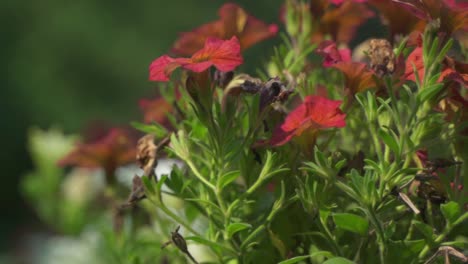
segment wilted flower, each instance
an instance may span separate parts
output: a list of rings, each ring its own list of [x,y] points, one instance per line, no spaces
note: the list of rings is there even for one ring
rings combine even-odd
[[[330,40],[326,40],[328,41],[323,41],[318,47],[316,51],[316,52],[324,57],[323,67],[330,67],[335,64],[339,62],[346,62],[351,61],[351,53],[350,49],[346,48],[342,48],[338,49],[335,42],[334,42]]]
[[[392,74],[395,70],[395,55],[393,51],[393,48],[390,43],[385,39],[370,39],[368,54],[370,58],[370,66],[378,76],[382,76],[386,74]]]
[[[258,42],[268,38],[272,37],[277,33],[278,29],[277,25],[273,24],[269,25],[246,13],[242,8],[235,4],[231,3],[226,3],[219,10],[220,19],[203,25],[190,32],[182,33],[180,37],[173,46],[173,52],[177,54],[190,56],[198,50],[202,48],[206,40],[210,37],[215,37],[221,39],[229,39],[235,36],[239,39],[241,49],[244,50]]]
[[[240,52],[240,46],[237,38],[233,37],[229,40],[223,40],[209,37],[206,41],[205,45],[202,49],[193,54],[191,58],[172,58],[166,55],[161,56],[152,62],[150,66],[150,75],[149,79],[153,81],[168,81],[171,74],[176,68],[181,67],[196,72],[202,72],[214,65],[219,70],[225,72],[231,71],[244,62]]]
[[[108,181],[117,167],[134,161],[136,153],[135,142],[128,132],[126,130],[118,128],[114,128],[109,130],[107,134],[97,139],[90,142],[78,143],[72,151],[59,161],[59,166],[70,166],[88,168],[102,168],[105,170]]]
[[[294,137],[300,136],[307,131],[305,135],[314,137],[317,131],[328,128],[337,127],[345,127],[345,119],[346,115],[338,108],[342,103],[342,101],[331,100],[320,96],[307,96],[302,103],[287,116],[284,122],[275,129],[269,143],[273,146],[280,146],[288,142]]]

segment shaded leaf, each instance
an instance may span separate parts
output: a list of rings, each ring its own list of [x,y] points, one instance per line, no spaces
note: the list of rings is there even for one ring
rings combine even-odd
[[[253,227],[249,224],[245,223],[231,223],[227,228],[227,233],[229,238],[230,238],[236,233],[241,231]]]
[[[348,259],[340,257],[336,257],[334,258],[329,259],[326,261],[322,263],[324,264],[354,264],[356,263]]]
[[[369,225],[368,221],[364,218],[360,216],[354,214],[344,213],[337,213],[332,215],[334,221],[337,227],[342,228],[342,229],[363,235],[363,236],[367,234]]]
[[[459,217],[461,213],[460,207],[457,202],[451,201],[449,202],[441,205],[440,208],[443,214],[449,225],[452,225]]]
[[[236,171],[231,171],[221,176],[218,183],[219,188],[222,189],[229,184],[235,180],[239,176],[240,172],[239,170],[234,170]]]

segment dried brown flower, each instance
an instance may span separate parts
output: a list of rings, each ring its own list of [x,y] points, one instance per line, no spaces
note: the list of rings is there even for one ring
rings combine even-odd
[[[370,66],[375,72],[377,76],[381,77],[384,75],[393,73],[395,70],[395,56],[392,46],[388,40],[384,39],[370,39],[368,54],[370,58]]]

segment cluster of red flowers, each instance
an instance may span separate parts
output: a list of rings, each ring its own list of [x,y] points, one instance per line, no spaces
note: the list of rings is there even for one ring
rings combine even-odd
[[[382,20],[390,29],[390,43],[400,34],[407,35],[412,32],[421,32],[426,23],[439,19],[441,31],[448,36],[452,35],[460,38],[459,32],[468,31],[468,4],[458,4],[452,0],[408,0],[404,1],[376,0],[356,0],[352,1],[334,0],[319,0],[310,2],[307,7],[312,16],[314,26],[311,41],[320,44],[316,51],[324,57],[323,66],[336,68],[344,74],[346,88],[352,94],[379,86],[375,71],[362,62],[352,61],[351,52],[346,46],[353,38],[358,26],[375,15],[369,5],[379,11],[382,16]],[[229,3],[222,6],[219,11],[219,19],[203,25],[190,32],[182,33],[172,48],[173,54],[187,57],[174,57],[164,55],[154,60],[149,67],[149,80],[154,81],[169,81],[171,75],[178,67],[196,73],[206,72],[213,65],[219,72],[231,72],[244,62],[241,52],[258,42],[275,36],[278,30],[278,25],[268,24],[250,15],[236,4]],[[300,106],[289,113],[284,122],[275,129],[269,143],[273,146],[279,146],[303,134],[317,134],[317,130],[335,127],[345,127],[345,115],[340,109],[341,101],[330,100],[321,96],[306,96]],[[125,135],[120,130],[110,131],[108,136],[100,141],[79,145],[76,150],[61,161],[61,165],[77,165],[89,167],[121,164],[133,158],[134,154],[128,146]],[[420,79],[424,78],[424,69],[421,42],[417,45],[406,60],[405,65],[391,65],[391,70],[398,79],[403,82],[407,80],[415,81],[415,67]],[[468,65],[446,58],[439,81],[447,80],[466,87],[468,80]],[[160,97],[152,101],[142,100],[139,105],[145,111],[145,122],[166,122],[165,115],[173,106]],[[467,107],[468,101],[454,88],[452,102]],[[398,71],[393,67],[404,67]]]

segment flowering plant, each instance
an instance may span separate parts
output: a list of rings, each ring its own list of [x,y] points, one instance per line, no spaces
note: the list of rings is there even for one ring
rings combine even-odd
[[[196,263],[414,263],[439,261],[442,257],[467,262],[468,216],[467,173],[468,169],[467,132],[467,98],[468,66],[454,57],[466,58],[466,48],[459,36],[467,30],[468,8],[453,1],[339,1],[323,0],[306,2],[287,0],[280,14],[285,30],[278,33],[278,26],[260,21],[235,4],[225,4],[219,10],[220,19],[182,34],[173,46],[173,53],[184,57],[161,55],[149,65],[149,80],[161,84],[158,98],[139,102],[144,114],[144,123],[134,122],[133,126],[143,133],[137,143],[133,136],[122,129],[112,129],[99,140],[79,144],[57,163],[62,166],[83,169],[103,169],[107,180],[104,188],[86,201],[95,205],[80,205],[87,213],[78,226],[71,229],[65,223],[59,231],[77,234],[88,224],[98,235],[96,260],[105,263],[160,263],[189,261]],[[280,35],[283,41],[256,76],[244,73],[243,51],[256,43]],[[351,52],[349,44],[360,25],[379,14],[390,29],[388,39],[370,39]],[[47,203],[54,203],[60,181],[56,176],[50,183],[54,188],[46,191],[32,175],[25,179],[26,194],[33,200],[39,197],[37,189],[48,195]],[[119,169],[131,161],[136,162],[142,171],[134,173],[129,189],[119,178]],[[37,210],[50,225],[66,215],[46,210],[47,204],[36,199]],[[403,28],[395,18],[398,6],[412,22]],[[169,169],[160,174],[161,166],[169,163]]]

